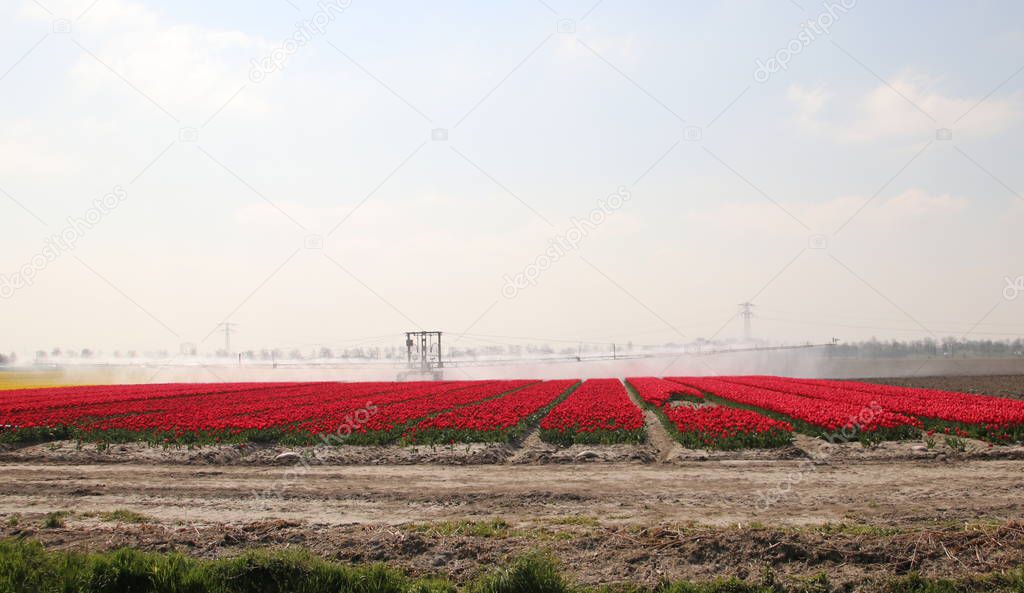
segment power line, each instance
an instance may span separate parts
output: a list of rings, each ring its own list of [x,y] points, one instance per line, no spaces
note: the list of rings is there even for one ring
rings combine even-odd
[[[475,334],[468,333],[460,335],[473,339],[484,341],[499,339],[525,341],[530,341],[540,343],[548,342],[574,344],[615,346],[617,344],[621,344],[623,340],[613,341],[606,339],[586,339],[556,338],[532,336],[518,336]],[[634,346],[658,346],[658,344],[634,344]],[[621,334],[618,336],[626,336],[635,334]]]
[[[751,320],[753,316],[753,310],[754,304],[750,302],[745,302],[738,305],[740,309],[739,315],[744,319],[744,338],[746,342],[751,342]]]
[[[235,331],[238,326],[238,323],[227,322],[223,322],[217,325],[222,328],[224,333],[225,339],[225,352],[230,355],[231,351],[231,344],[230,339],[232,331]]]

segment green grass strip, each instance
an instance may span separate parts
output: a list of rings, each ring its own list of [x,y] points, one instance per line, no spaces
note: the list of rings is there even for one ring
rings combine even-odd
[[[625,583],[609,587],[582,587],[567,581],[556,562],[542,554],[529,554],[501,567],[482,567],[480,576],[466,583],[455,583],[440,577],[414,577],[384,564],[352,565],[324,560],[304,550],[250,551],[231,559],[201,560],[178,554],[153,554],[126,549],[107,553],[48,552],[37,542],[0,539],[0,593],[68,592],[73,593],[509,593],[790,593],[834,590],[824,572],[808,577],[778,578],[770,568],[748,580],[718,579],[701,583],[664,582],[652,588]],[[884,593],[987,593],[1024,591],[1024,568],[1004,572],[967,576],[954,580],[925,578],[913,573],[905,576],[884,578],[863,590]]]

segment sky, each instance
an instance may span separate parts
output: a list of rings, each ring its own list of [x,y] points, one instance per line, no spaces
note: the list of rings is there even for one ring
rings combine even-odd
[[[420,329],[449,331],[461,346],[494,344],[505,337],[649,344],[743,337],[736,304],[754,302],[753,336],[775,342],[962,337],[1002,339],[1024,335],[1024,170],[1019,166],[1024,119],[1024,5],[1007,0],[964,3],[779,0],[715,3],[528,0],[483,3],[334,0],[175,1],[127,0],[9,0],[0,14],[0,351],[70,348],[177,350],[185,342],[207,351],[222,346],[218,323],[236,322],[235,348],[398,345],[397,333]]]

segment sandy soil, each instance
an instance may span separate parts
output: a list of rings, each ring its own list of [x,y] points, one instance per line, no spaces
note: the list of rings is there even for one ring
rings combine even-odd
[[[586,582],[638,580],[652,584],[659,578],[704,578],[717,574],[756,576],[767,562],[782,574],[799,575],[822,570],[853,583],[915,568],[931,574],[948,576],[1008,567],[1024,560],[1024,460],[938,460],[898,462],[836,461],[810,466],[804,460],[712,461],[679,464],[503,465],[461,466],[237,467],[197,468],[188,466],[16,464],[0,465],[0,514],[20,516],[18,525],[5,524],[2,534],[37,537],[52,548],[98,550],[130,545],[152,550],[176,550],[208,557],[233,554],[248,546],[282,547],[302,544],[328,557],[358,561],[389,560],[418,573],[442,572],[463,579],[484,563],[541,546],[561,558],[576,578]],[[95,515],[124,508],[149,517],[143,525],[106,522]],[[64,528],[41,529],[45,512],[73,510]],[[496,520],[508,522],[480,532],[446,522]]]
[[[505,517],[517,521],[554,519],[576,515],[615,517],[615,523],[695,522],[713,525],[759,522],[790,526],[857,520],[918,526],[933,521],[940,510],[943,521],[1003,520],[1016,518],[1024,506],[1024,460],[951,460],[900,463],[843,462],[814,465],[801,460],[700,462],[665,466],[614,463],[565,466],[453,466],[247,467],[193,468],[181,466],[14,464],[0,465],[0,509],[9,514],[59,510],[94,511],[127,508],[168,521],[231,522],[279,518],[333,525]]]

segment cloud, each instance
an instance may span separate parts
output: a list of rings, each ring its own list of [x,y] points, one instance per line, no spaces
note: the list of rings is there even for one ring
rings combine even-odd
[[[908,72],[892,80],[891,85],[879,84],[861,96],[839,98],[824,87],[810,88],[796,84],[788,87],[787,96],[796,108],[795,120],[801,128],[812,133],[830,136],[839,142],[869,142],[927,137],[940,127],[951,127],[957,136],[983,137],[995,134],[1017,123],[1021,118],[1022,93],[1001,96],[995,95],[983,100],[981,96],[959,97],[944,95],[934,89],[939,81]],[[848,115],[847,104],[853,104],[852,115]]]
[[[910,189],[882,203],[875,216],[882,222],[892,221],[898,222],[926,217],[951,217],[967,209],[970,203],[968,199],[947,194],[934,195],[920,189]],[[879,215],[885,218],[878,218]]]
[[[47,4],[57,17],[73,20],[74,40],[89,52],[74,48],[79,55],[71,70],[72,94],[76,99],[103,98],[115,101],[129,90],[110,70],[114,71],[156,103],[182,120],[196,120],[200,124],[227,101],[246,79],[248,59],[270,45],[267,41],[240,31],[214,29],[190,24],[177,24],[159,12],[131,0],[103,0],[90,7],[91,2],[76,0],[52,0]],[[38,10],[33,2],[25,0],[20,17],[29,20],[53,20],[50,15]],[[254,97],[242,95],[232,102],[232,110],[260,110]]]
[[[888,198],[878,198],[869,202],[869,196],[840,196],[824,202],[812,204],[781,203],[786,209],[817,232],[832,232],[845,223],[863,207],[854,219],[859,227],[884,232],[914,224],[932,224],[937,220],[948,219],[961,213],[969,208],[971,202],[967,198],[945,194],[933,194],[917,187]],[[701,228],[712,233],[767,234],[793,233],[791,219],[778,207],[769,203],[731,203],[711,210],[690,212],[687,218]]]
[[[556,62],[567,63],[574,63],[583,60],[596,60],[595,52],[603,58],[620,68],[637,65],[644,53],[634,34],[622,35],[598,34],[590,34],[586,31],[580,31],[580,36],[560,34],[554,38],[555,44],[554,58]]]
[[[790,101],[796,104],[798,111],[797,119],[802,128],[820,131],[823,126],[818,120],[821,112],[832,96],[823,86],[812,88],[806,88],[800,85],[791,85],[787,90],[787,96]]]
[[[394,216],[394,209],[384,201],[372,201],[360,206],[357,200],[350,201],[344,204],[325,206],[313,206],[290,200],[281,200],[272,205],[264,201],[248,203],[236,209],[233,214],[234,222],[239,225],[269,228],[290,229],[295,228],[293,223],[282,214],[282,210],[290,216],[301,223],[312,232],[326,232],[352,213],[352,218],[349,222],[364,224],[382,224]]]
[[[85,26],[93,30],[105,30],[126,25],[148,28],[156,26],[159,20],[159,15],[141,4],[127,0],[102,0],[98,3],[93,0],[48,0],[45,4],[47,10],[42,9],[40,4],[31,0],[23,0],[21,7],[21,18],[48,21],[58,18],[76,21],[76,25]]]
[[[28,176],[51,175],[68,175],[80,172],[85,167],[80,159],[72,153],[61,150],[55,146],[46,132],[29,120],[19,119],[15,120],[0,121],[0,125],[6,132],[0,140],[0,173],[7,175],[24,175]]]

